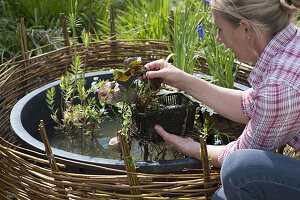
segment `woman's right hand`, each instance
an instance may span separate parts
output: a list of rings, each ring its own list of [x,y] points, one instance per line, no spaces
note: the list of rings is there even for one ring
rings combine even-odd
[[[172,65],[166,61],[162,59],[148,63],[145,66],[147,70],[146,75],[146,77],[150,79],[157,78],[161,79],[164,83],[177,88],[180,88],[180,84],[184,78],[183,77],[185,73],[181,70]]]
[[[188,137],[186,138],[169,133],[164,130],[164,128],[159,125],[155,125],[155,127],[154,128],[157,133],[158,134],[164,139],[165,143],[166,146],[176,150],[190,157],[197,158],[195,159],[200,159],[200,145],[199,143],[194,141],[192,138]]]

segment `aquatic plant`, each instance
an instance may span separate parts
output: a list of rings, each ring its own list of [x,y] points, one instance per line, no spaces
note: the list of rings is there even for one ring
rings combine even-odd
[[[95,79],[91,86],[87,90],[86,87],[85,74],[83,70],[83,64],[78,55],[76,55],[73,60],[70,72],[68,72],[60,78],[61,104],[59,109],[56,104],[55,106],[56,90],[54,87],[47,91],[46,96],[46,100],[47,104],[51,111],[51,117],[57,124],[56,128],[61,130],[65,133],[69,135],[87,135],[92,138],[94,133],[95,129],[99,128],[100,124],[105,118],[105,110],[103,105],[100,101],[98,104],[98,99],[93,95],[104,83],[104,81]],[[61,120],[59,116],[62,116]],[[57,113],[60,111],[62,113]]]
[[[105,119],[106,115],[103,103],[98,101],[97,97],[94,95],[97,91],[105,82],[105,81],[95,78],[90,87],[87,87],[85,77],[86,59],[84,63],[76,51],[76,28],[80,25],[80,21],[77,16],[77,0],[73,9],[68,18],[69,22],[69,26],[72,31],[72,37],[70,40],[70,44],[75,53],[69,70],[64,75],[60,77],[60,82],[59,86],[60,94],[56,96],[61,96],[61,104],[59,109],[56,104],[55,106],[56,90],[54,87],[48,90],[46,94],[46,101],[48,106],[51,111],[51,117],[57,124],[56,129],[61,130],[68,135],[75,136],[81,136],[86,135],[93,139],[96,128],[100,128],[101,122]],[[86,51],[91,41],[90,33],[83,31],[82,30],[81,37]]]

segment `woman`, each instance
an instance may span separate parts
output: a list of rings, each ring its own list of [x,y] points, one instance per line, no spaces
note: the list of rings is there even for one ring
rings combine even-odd
[[[235,121],[247,124],[239,139],[224,146],[208,146],[208,152],[211,158],[211,163],[215,166],[221,166],[225,158],[235,150],[234,156],[240,153],[244,155],[244,151],[239,149],[257,149],[264,150],[263,153],[258,153],[254,150],[247,154],[250,158],[269,152],[274,151],[283,145],[288,144],[300,151],[300,30],[290,23],[300,6],[300,0],[211,0],[213,22],[218,30],[216,38],[219,42],[223,43],[235,53],[239,61],[256,64],[248,78],[252,88],[246,91],[238,91],[219,87],[191,75],[187,74],[163,60],[157,60],[146,65],[148,78],[161,78],[165,83],[185,91],[216,111],[223,116]],[[200,159],[199,144],[189,138],[182,138],[164,131],[163,127],[156,125],[155,129],[158,134],[162,136],[167,143],[188,156]],[[214,197],[226,198],[223,192],[227,195],[238,192],[229,192],[225,183],[230,182],[224,180],[224,176],[230,173],[221,173],[223,186]],[[244,196],[230,196],[230,199],[248,199]],[[299,176],[295,192],[300,194]],[[221,171],[228,171],[228,165],[226,161]],[[235,190],[244,190],[240,187]],[[247,162],[251,159],[243,159]]]

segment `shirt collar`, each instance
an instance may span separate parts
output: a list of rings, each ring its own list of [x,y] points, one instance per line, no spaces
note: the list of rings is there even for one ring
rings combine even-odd
[[[261,83],[265,73],[264,72],[266,69],[271,60],[281,49],[285,47],[287,43],[291,41],[294,37],[297,31],[296,27],[293,26],[295,25],[289,24],[288,26],[274,36],[274,37],[268,44],[259,58],[258,61],[250,74],[248,80],[251,86],[254,87],[260,83]]]

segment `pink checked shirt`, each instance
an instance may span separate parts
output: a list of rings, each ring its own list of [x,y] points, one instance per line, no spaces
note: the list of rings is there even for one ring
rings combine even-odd
[[[249,121],[240,137],[235,141],[228,144],[220,153],[218,158],[220,162],[223,162],[224,158],[230,153],[238,149],[258,149],[272,151],[286,144],[288,144],[298,150],[300,150],[300,30],[290,24],[285,29],[280,32],[270,41],[250,74],[248,80],[252,88],[244,92],[242,98],[242,105],[244,114],[249,118]]]

